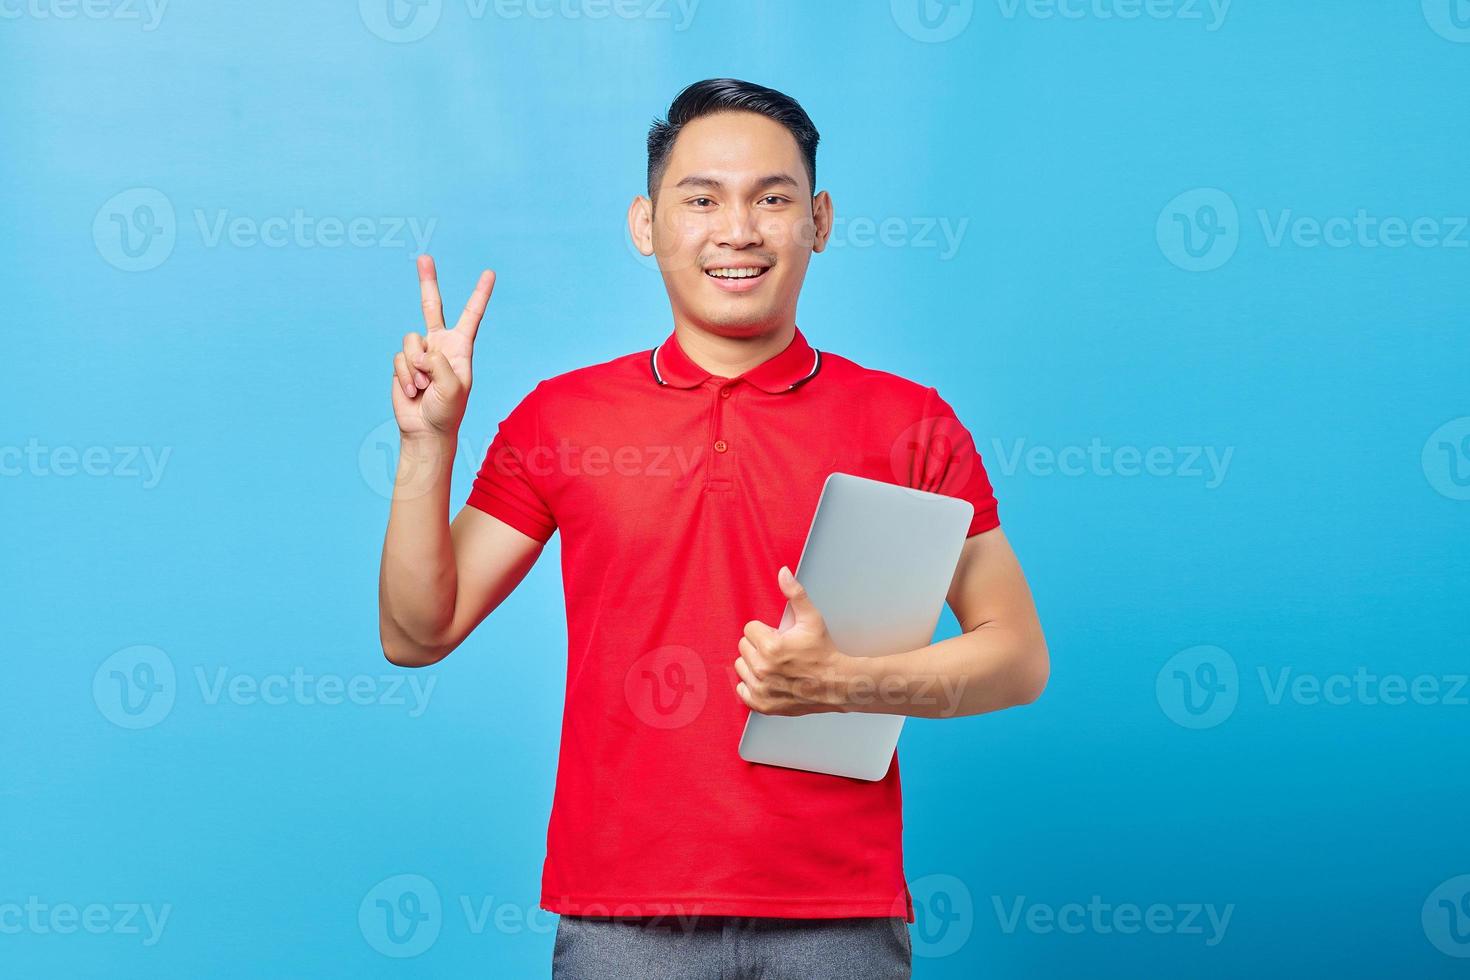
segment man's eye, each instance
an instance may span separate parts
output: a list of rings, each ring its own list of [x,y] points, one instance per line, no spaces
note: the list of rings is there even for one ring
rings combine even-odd
[[[714,202],[710,199],[706,197],[697,197],[699,198],[692,199],[690,203],[696,206],[703,206],[706,204],[712,205]]]
[[[777,204],[786,203],[787,199],[778,195],[768,195],[761,200],[766,201],[773,202]]]

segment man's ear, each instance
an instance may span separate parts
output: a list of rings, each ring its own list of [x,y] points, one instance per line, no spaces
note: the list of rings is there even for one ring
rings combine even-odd
[[[832,201],[828,192],[824,190],[816,195],[813,199],[813,223],[814,229],[813,252],[822,252],[830,238],[833,226],[834,217]]]
[[[652,225],[653,203],[646,197],[640,195],[635,197],[630,205],[628,213],[628,225],[633,244],[643,256],[652,256],[654,252],[652,237]]]

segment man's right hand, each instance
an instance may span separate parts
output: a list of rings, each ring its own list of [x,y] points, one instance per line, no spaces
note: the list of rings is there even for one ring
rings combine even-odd
[[[445,328],[435,265],[430,255],[418,256],[417,265],[426,334],[410,333],[404,337],[402,350],[395,355],[392,401],[397,424],[404,439],[424,437],[456,440],[459,426],[464,416],[472,380],[472,355],[476,334],[493,290],[496,275],[490,270],[484,270],[453,331]]]

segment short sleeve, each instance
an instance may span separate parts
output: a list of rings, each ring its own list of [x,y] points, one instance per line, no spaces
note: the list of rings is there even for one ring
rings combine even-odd
[[[974,510],[967,537],[999,527],[997,500],[972,435],[960,421],[951,407],[931,386],[927,389],[922,417],[909,428],[914,435],[905,441],[914,455],[909,461],[910,487],[964,499],[973,504]]]
[[[538,409],[541,388],[539,384],[532,392],[528,393],[501,423],[475,479],[467,503],[544,544],[556,530],[557,524],[544,495],[542,480],[538,480],[538,467],[548,467],[554,454],[542,445]]]

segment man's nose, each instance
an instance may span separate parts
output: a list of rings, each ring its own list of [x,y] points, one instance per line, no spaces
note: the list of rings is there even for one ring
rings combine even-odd
[[[717,244],[734,249],[749,247],[761,243],[762,239],[754,211],[750,207],[730,207],[726,212],[727,218],[716,234]]]

